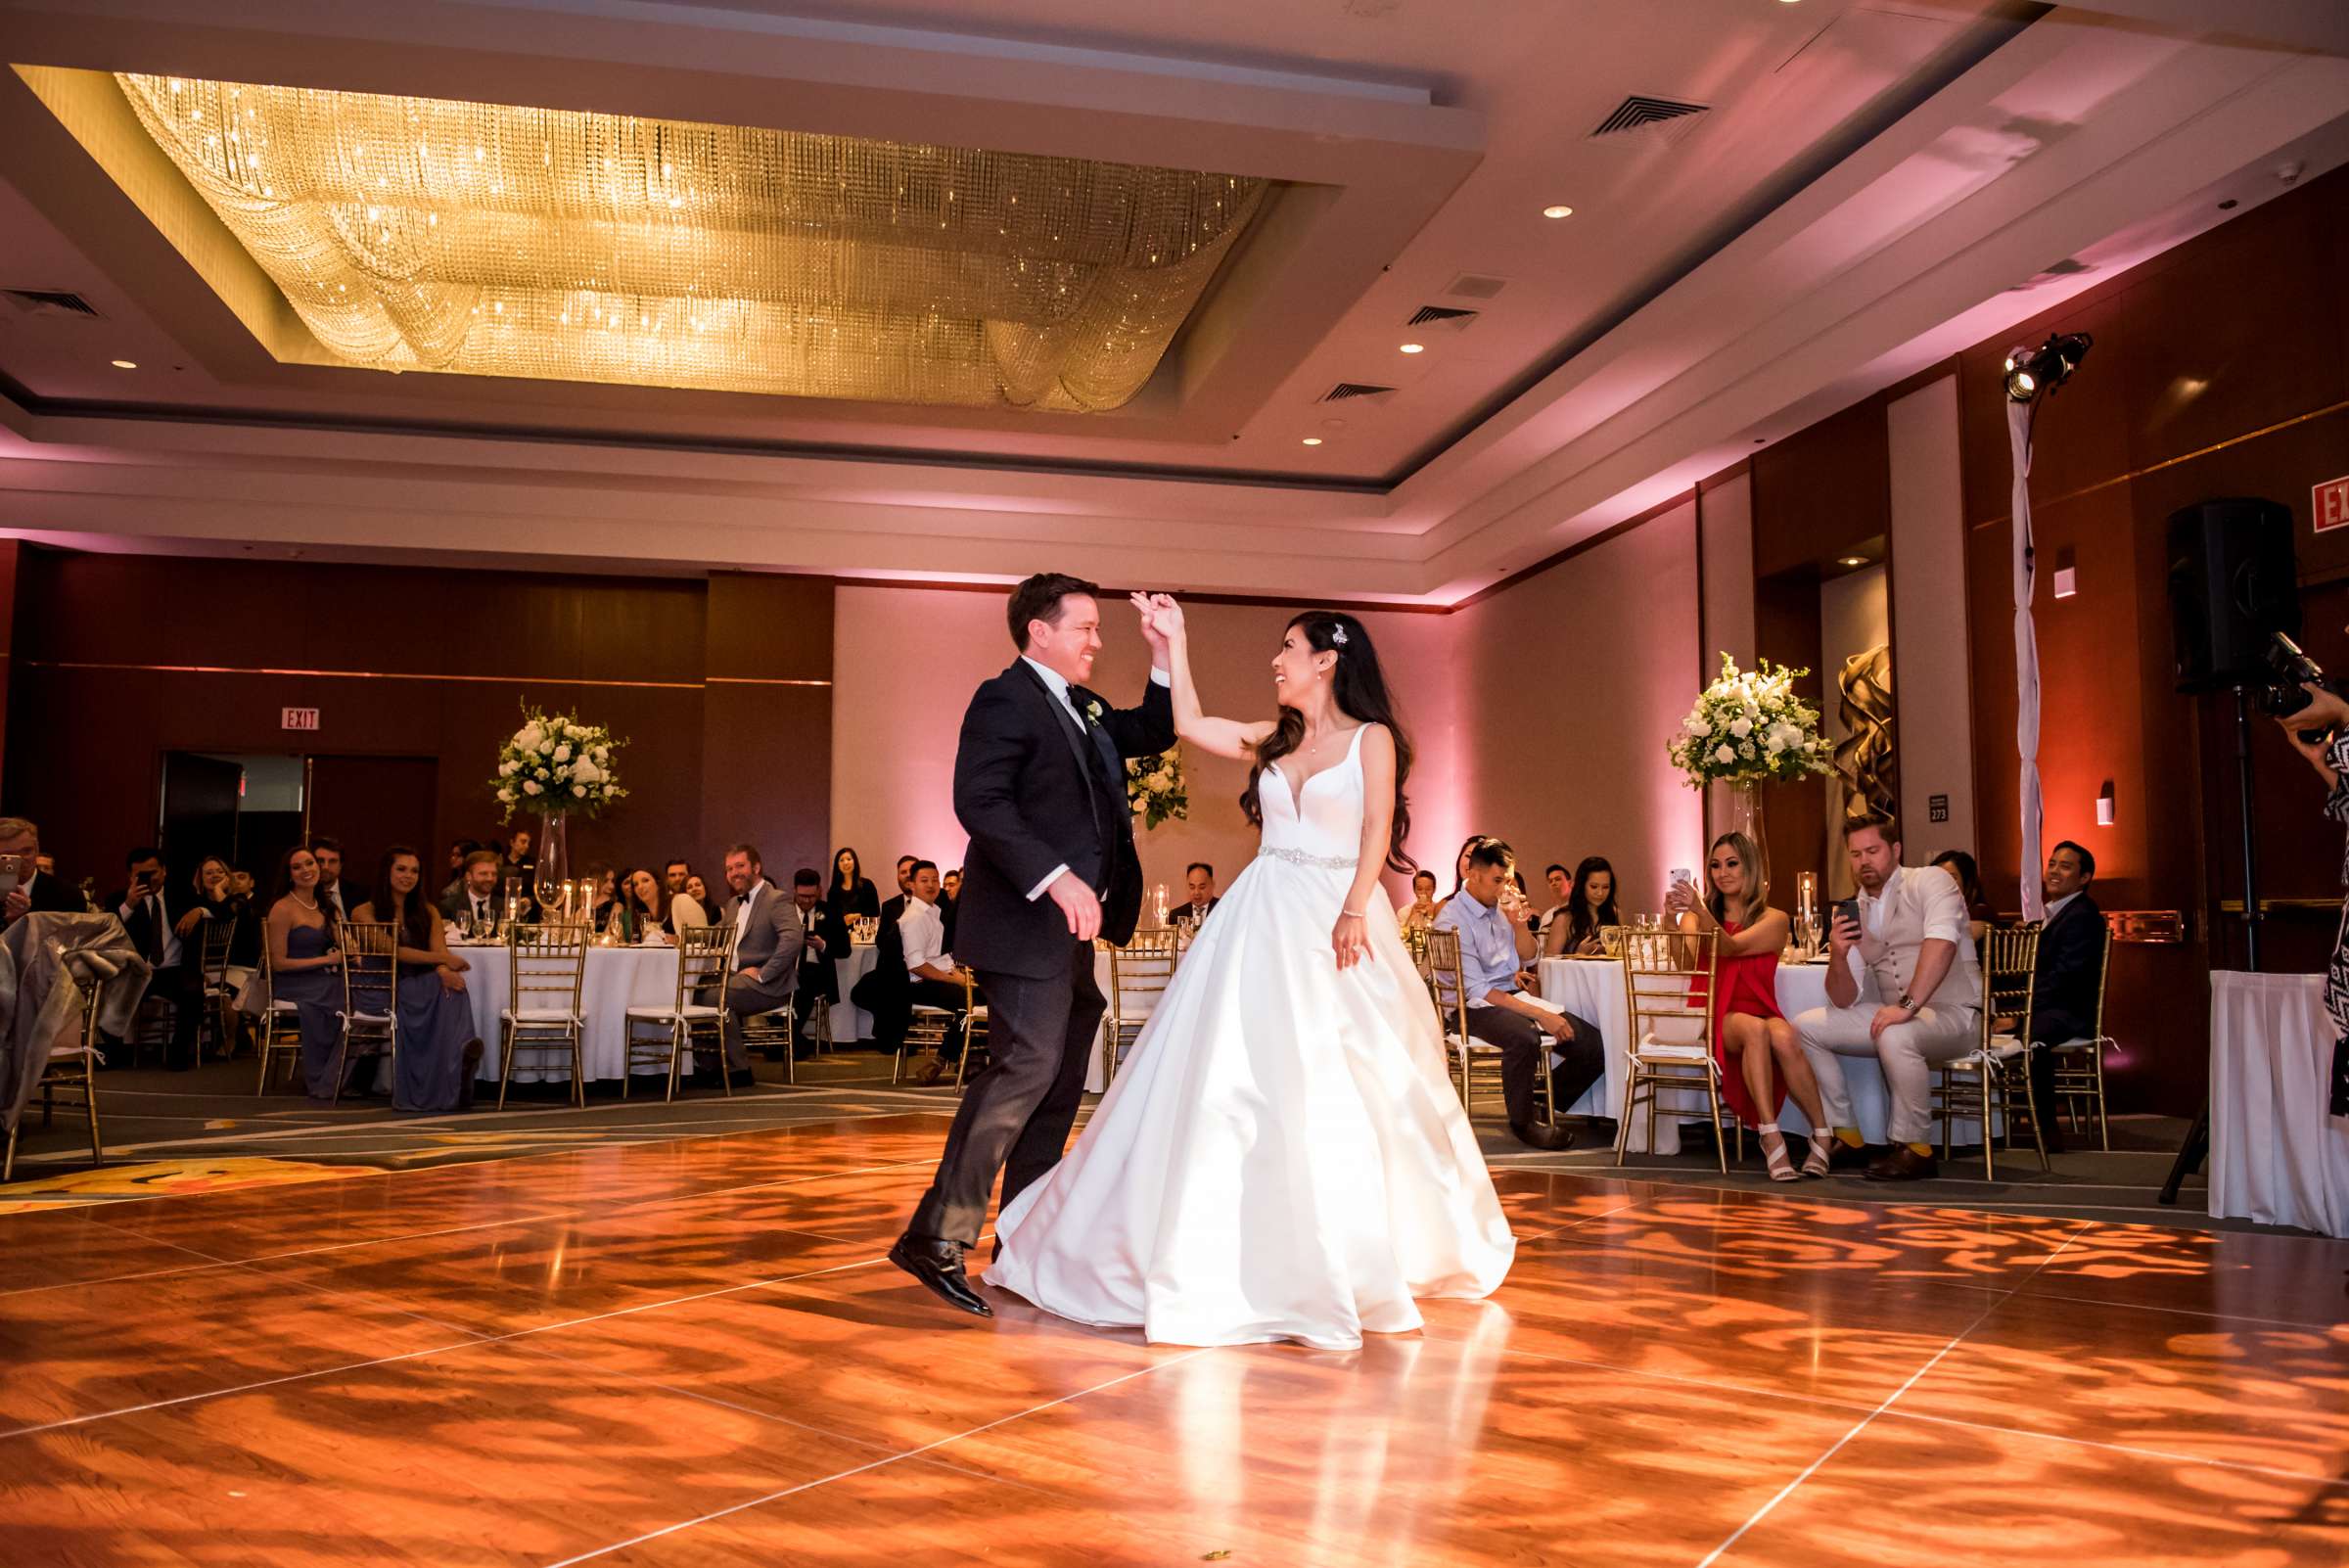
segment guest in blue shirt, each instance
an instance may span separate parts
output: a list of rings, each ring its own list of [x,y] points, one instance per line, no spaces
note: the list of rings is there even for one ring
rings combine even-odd
[[[1513,851],[1497,838],[1473,841],[1458,895],[1448,900],[1434,921],[1434,929],[1459,934],[1468,1036],[1500,1048],[1503,1092],[1512,1132],[1519,1140],[1540,1150],[1563,1150],[1573,1146],[1574,1135],[1551,1120],[1537,1117],[1540,1051],[1552,1048],[1564,1058],[1551,1072],[1551,1109],[1571,1105],[1604,1075],[1604,1045],[1594,1025],[1526,994],[1536,948],[1528,922],[1532,911],[1512,881]]]

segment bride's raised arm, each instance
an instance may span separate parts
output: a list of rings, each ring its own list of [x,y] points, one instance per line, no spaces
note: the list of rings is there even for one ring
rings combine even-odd
[[[1272,720],[1242,721],[1206,715],[1201,708],[1189,665],[1182,609],[1169,595],[1136,593],[1129,596],[1138,613],[1168,641],[1172,701],[1177,737],[1215,755],[1244,760],[1276,726]]]

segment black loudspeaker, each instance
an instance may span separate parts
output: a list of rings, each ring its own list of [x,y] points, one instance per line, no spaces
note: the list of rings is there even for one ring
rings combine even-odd
[[[2173,613],[2174,656],[2180,692],[2211,692],[2264,679],[2269,673],[2265,653],[2271,633],[2280,630],[2296,636],[2301,627],[2291,509],[2262,498],[2214,499],[2179,510],[2168,521],[2169,590]]]

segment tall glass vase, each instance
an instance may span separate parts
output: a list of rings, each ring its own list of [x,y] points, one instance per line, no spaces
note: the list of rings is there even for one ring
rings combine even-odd
[[[1752,870],[1766,891],[1771,881],[1770,849],[1767,834],[1763,797],[1764,783],[1760,781],[1734,781],[1731,786],[1733,829],[1747,837],[1755,845],[1756,864]]]
[[[559,918],[558,908],[570,878],[566,814],[551,811],[543,814],[536,849],[533,881],[533,892],[543,919],[551,920]]]

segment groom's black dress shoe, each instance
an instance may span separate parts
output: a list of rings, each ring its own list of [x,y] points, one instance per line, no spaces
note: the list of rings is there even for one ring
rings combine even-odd
[[[1576,1141],[1574,1133],[1561,1126],[1529,1123],[1510,1127],[1512,1133],[1520,1141],[1535,1149],[1549,1152],[1562,1152],[1571,1149]]]
[[[964,1269],[962,1244],[947,1239],[915,1237],[909,1233],[899,1237],[889,1253],[890,1261],[924,1285],[952,1308],[983,1317],[992,1317],[991,1309],[971,1284]]]

